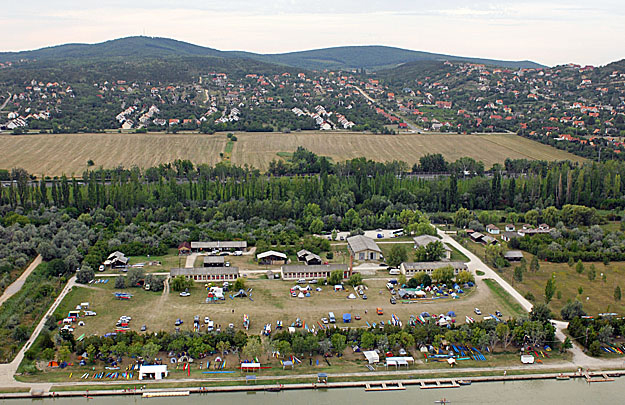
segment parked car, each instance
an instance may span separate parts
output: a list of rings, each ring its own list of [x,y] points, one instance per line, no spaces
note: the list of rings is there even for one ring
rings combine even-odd
[[[363,300],[367,300],[367,295],[365,294],[363,294],[362,297]]]
[[[361,316],[359,315],[355,315],[355,320],[361,320]]]
[[[209,323],[210,319],[207,315],[204,319],[204,323],[207,324]]]
[[[147,330],[147,326],[146,325],[142,325],[141,327],[141,331],[146,331]]]
[[[501,317],[503,316],[501,312],[500,311],[496,311],[496,316]]]
[[[324,317],[325,318],[321,318],[321,320],[323,324],[327,324],[329,323],[328,319]]]
[[[399,351],[399,355],[401,356],[405,356],[407,353],[405,349],[403,348],[402,347]]]
[[[239,250],[237,251],[236,251],[232,254],[235,256],[242,256],[243,252]]]
[[[230,254],[230,252],[224,251],[225,252],[220,252],[219,255],[222,256],[229,256]]]
[[[175,321],[175,326],[181,326],[179,325],[183,324],[183,320],[179,318]]]
[[[317,284],[318,282],[318,280],[317,279],[313,279],[309,281],[309,284]]]
[[[377,309],[376,307],[376,311],[377,315],[383,315],[383,311],[382,308],[378,307]]]
[[[105,269],[104,265],[100,265],[98,269],[100,272],[104,271]]]
[[[297,284],[306,284],[306,280],[304,279],[299,279],[297,282]]]
[[[396,299],[393,297],[390,298],[390,303],[394,305],[396,304]]]
[[[476,315],[480,315],[482,314],[480,309],[479,308],[475,308],[474,311]]]
[[[185,291],[181,292],[179,295],[182,297],[187,297],[191,295],[189,292]]]

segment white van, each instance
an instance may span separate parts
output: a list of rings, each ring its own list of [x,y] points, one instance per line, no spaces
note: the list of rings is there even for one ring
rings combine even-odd
[[[336,323],[336,319],[334,314],[333,312],[329,312],[329,322],[332,323]]]
[[[214,327],[214,321],[210,320],[209,321],[207,325],[207,331],[213,331]]]
[[[393,268],[389,270],[389,275],[400,275],[401,273],[399,269],[397,269]]]

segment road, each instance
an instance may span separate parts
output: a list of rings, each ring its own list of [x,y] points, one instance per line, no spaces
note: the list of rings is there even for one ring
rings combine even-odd
[[[46,389],[48,388],[50,384],[26,384],[18,382],[13,378],[18,368],[24,357],[24,354],[36,339],[43,329],[47,320],[54,312],[68,293],[69,293],[76,283],[76,276],[72,276],[68,281],[66,285],[48,310],[34,330],[29,339],[19,352],[11,363],[0,365],[0,386],[7,387],[21,386],[42,387]]]
[[[489,278],[498,282],[512,297],[516,299],[528,313],[532,310],[533,305],[517,291],[506,281],[490,268],[479,258],[443,231],[437,228],[438,235],[443,238],[443,242],[454,247],[470,259],[467,265],[472,272],[476,274],[476,278],[481,279]],[[477,275],[477,270],[484,272],[483,276]]]
[[[41,255],[38,255],[31,263],[23,273],[21,274],[19,278],[6,288],[3,294],[0,298],[0,306],[15,294],[20,291],[28,277],[34,270],[42,261]]]

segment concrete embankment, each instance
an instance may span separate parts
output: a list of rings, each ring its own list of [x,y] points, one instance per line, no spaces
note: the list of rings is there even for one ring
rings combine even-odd
[[[0,399],[54,398],[59,397],[88,397],[130,395],[141,396],[145,393],[160,394],[152,396],[179,396],[184,393],[195,394],[239,392],[277,391],[344,388],[360,388],[365,389],[372,386],[412,386],[429,389],[436,388],[461,388],[461,383],[468,383],[541,380],[568,379],[582,378],[590,383],[595,382],[612,381],[612,378],[625,375],[625,370],[613,370],[611,371],[593,371],[558,373],[488,376],[477,376],[434,378],[420,379],[416,378],[388,380],[315,383],[273,384],[254,384],[231,386],[163,388],[96,390],[54,391],[54,387],[48,392],[37,391],[9,393],[0,393]]]

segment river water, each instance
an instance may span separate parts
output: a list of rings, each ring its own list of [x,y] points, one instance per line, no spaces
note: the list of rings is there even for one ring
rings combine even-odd
[[[589,384],[583,379],[563,381],[549,380],[540,380],[509,382],[480,383],[453,389],[437,389],[423,390],[415,386],[409,386],[405,391],[366,392],[362,389],[301,390],[295,391],[244,393],[222,393],[196,394],[188,397],[170,398],[156,398],[144,399],[138,396],[127,396],[97,397],[93,399],[77,398],[66,398],[27,400],[6,400],[1,403],[16,404],[36,401],[36,403],[55,405],[86,403],[93,405],[113,405],[137,403],[155,405],[163,405],[168,404],[181,405],[202,403],[223,405],[234,404],[272,405],[286,403],[295,404],[328,405],[345,404],[380,405],[387,401],[391,401],[395,404],[432,404],[436,401],[445,398],[453,404],[550,404],[564,405],[585,404],[625,404],[625,378],[616,378],[614,382],[593,383]]]

